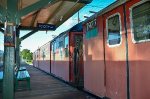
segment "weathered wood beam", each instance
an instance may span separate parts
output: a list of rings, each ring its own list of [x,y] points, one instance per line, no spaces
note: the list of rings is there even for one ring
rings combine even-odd
[[[59,5],[57,9],[54,10],[52,15],[49,15],[49,18],[44,22],[47,23],[56,15],[56,14],[63,6],[64,2],[63,0]]]
[[[18,29],[23,30],[33,30],[38,29],[36,27],[26,26],[19,26]]]
[[[30,13],[38,10],[44,7],[45,7],[49,4],[55,1],[59,1],[57,0],[41,0],[31,5],[24,8],[19,11],[19,16],[21,17],[26,15]]]
[[[30,26],[33,26],[34,28],[34,24],[41,10],[38,10],[34,15],[31,22]]]
[[[38,29],[36,29],[32,31],[20,38],[21,42],[22,41],[35,33],[38,32]]]
[[[63,7],[64,1],[62,1],[57,8],[53,11],[52,15],[49,15],[48,19],[44,22],[47,23],[56,15],[56,13]]]
[[[8,15],[6,15],[7,17],[6,21],[15,23],[16,24],[17,22],[17,25],[19,20],[20,22],[19,18],[20,19],[18,15],[18,0],[11,0],[7,1],[7,10],[6,8],[7,12],[6,14]]]
[[[65,13],[61,21],[60,22],[56,22],[56,27],[60,26],[62,23],[66,21],[66,20],[77,12],[79,11],[79,9],[83,8],[85,4],[77,4],[77,1],[75,5],[74,3],[74,6],[67,11],[67,13]],[[54,24],[55,24],[55,23],[54,22]]]

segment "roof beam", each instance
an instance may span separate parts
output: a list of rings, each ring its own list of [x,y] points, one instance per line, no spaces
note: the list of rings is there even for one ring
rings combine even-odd
[[[6,14],[7,18],[6,20],[9,22],[9,21],[12,22],[17,23],[17,22],[19,19],[17,12],[18,12],[18,0],[11,0],[7,1],[7,16]]]
[[[22,41],[35,33],[38,32],[38,29],[34,29],[34,30],[30,32],[19,39]]]
[[[83,8],[85,4],[77,4],[77,1],[75,5],[74,3],[74,6],[67,11],[67,13],[65,13],[65,14],[60,22],[56,22],[56,27],[60,26],[60,25],[68,19],[68,17],[71,17],[73,15],[82,8]]]
[[[41,10],[38,10],[33,16],[30,26],[33,26],[34,28],[34,24]]]
[[[19,11],[19,16],[21,17],[26,15],[30,13],[38,10],[46,6],[54,1],[57,1],[55,0],[41,0],[31,5],[24,8]]]
[[[1,15],[0,21],[2,21],[3,22],[5,17],[4,12],[5,11],[3,7],[1,5],[0,8],[0,17]]]
[[[64,2],[63,0],[59,5],[53,12],[53,14],[49,16],[47,20],[44,22],[47,23],[58,13],[55,12],[57,12],[61,9],[62,9]]]

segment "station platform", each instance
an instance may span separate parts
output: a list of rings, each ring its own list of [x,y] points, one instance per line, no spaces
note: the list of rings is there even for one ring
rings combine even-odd
[[[27,69],[29,73],[31,78],[30,77],[31,81],[31,90],[26,89],[25,85],[24,83],[20,84],[19,88],[15,93],[15,99],[97,99],[94,97],[90,96],[90,95],[83,92],[63,82],[48,74],[33,67],[34,66],[25,65],[25,66]]]

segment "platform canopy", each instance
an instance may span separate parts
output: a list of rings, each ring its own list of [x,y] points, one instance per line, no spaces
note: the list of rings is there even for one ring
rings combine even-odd
[[[36,28],[38,23],[51,24],[56,26],[57,27],[61,25],[63,23],[70,17],[87,4],[91,2],[93,0],[0,0],[0,24],[3,24],[6,20],[9,21],[13,22],[22,27],[27,28]]]

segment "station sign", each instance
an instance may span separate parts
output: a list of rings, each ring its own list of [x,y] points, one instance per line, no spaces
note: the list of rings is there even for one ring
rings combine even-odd
[[[52,24],[47,24],[41,23],[37,23],[37,28],[39,28],[41,30],[54,30],[52,31],[56,30],[56,26]]]

